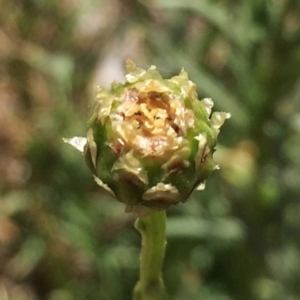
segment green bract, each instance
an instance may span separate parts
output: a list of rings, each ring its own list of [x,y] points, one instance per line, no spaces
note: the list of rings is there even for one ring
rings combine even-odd
[[[142,206],[158,210],[165,209],[171,205],[186,201],[195,189],[203,189],[204,181],[213,170],[217,168],[213,161],[213,154],[220,128],[226,119],[230,117],[230,113],[220,112],[210,113],[213,105],[212,100],[207,98],[199,101],[196,91],[196,85],[188,79],[188,74],[183,69],[179,75],[165,80],[153,65],[147,71],[139,68],[129,59],[126,63],[127,72],[125,84],[113,82],[110,90],[99,88],[96,95],[96,103],[94,112],[88,123],[87,138],[64,139],[69,143],[84,153],[88,165],[95,175],[96,182],[109,192],[113,197],[126,204],[128,212]]]

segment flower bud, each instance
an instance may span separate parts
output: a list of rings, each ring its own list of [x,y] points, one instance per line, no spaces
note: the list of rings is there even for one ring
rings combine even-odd
[[[96,94],[96,102],[94,111],[88,123],[88,130],[86,138],[65,139],[65,141],[84,153],[88,165],[94,174],[97,183],[107,190],[111,195],[131,208],[141,205],[156,210],[166,209],[171,205],[186,201],[195,189],[203,189],[205,180],[214,169],[219,168],[214,164],[213,156],[220,128],[226,119],[230,118],[230,113],[218,112],[211,113],[213,102],[208,98],[199,101],[196,91],[196,84],[189,80],[187,72],[182,70],[179,75],[164,80],[154,65],[147,70],[139,69],[131,60],[127,60],[126,65],[127,72],[125,84],[114,82],[109,90],[100,87]]]

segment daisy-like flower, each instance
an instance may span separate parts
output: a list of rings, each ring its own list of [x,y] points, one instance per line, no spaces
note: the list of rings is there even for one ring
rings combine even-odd
[[[131,60],[126,60],[126,66],[127,71],[125,84],[114,82],[109,90],[100,87],[96,94],[96,102],[93,114],[88,123],[87,138],[81,138],[63,139],[68,143],[84,153],[88,165],[94,174],[97,183],[110,193],[114,197],[127,205],[127,212],[143,207],[157,210],[161,210],[180,202],[185,202],[196,188],[203,189],[205,180],[213,170],[219,167],[212,162],[219,131],[225,120],[230,117],[230,113],[220,112],[211,113],[213,102],[208,98],[199,101],[196,91],[196,84],[189,80],[187,72],[182,70],[179,75],[164,80],[154,65],[147,70],[139,69]]]

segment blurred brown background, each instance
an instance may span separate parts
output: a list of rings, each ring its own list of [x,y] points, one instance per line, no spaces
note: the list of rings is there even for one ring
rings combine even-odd
[[[129,57],[145,69],[154,63],[165,77],[171,77],[184,67],[198,86],[199,97],[212,97],[215,103],[215,110],[231,111],[232,117],[222,129],[216,158],[222,169],[212,175],[205,191],[194,194],[186,204],[168,211],[168,243],[164,271],[166,287],[172,300],[296,300],[300,297],[300,2],[296,0],[154,0],[150,1],[118,0],[105,1],[85,0],[0,0],[0,300],[129,300],[134,285],[138,278],[140,237],[133,227],[134,217],[123,212],[124,206],[101,194],[79,153],[62,143],[62,137],[84,136],[95,86],[99,84],[108,87],[113,80],[123,81],[123,61]]]

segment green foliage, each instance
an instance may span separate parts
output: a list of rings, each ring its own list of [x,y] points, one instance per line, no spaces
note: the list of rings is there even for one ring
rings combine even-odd
[[[232,117],[223,128],[216,154],[222,170],[214,173],[205,190],[194,194],[188,202],[168,211],[167,231],[168,241],[164,270],[165,284],[171,299],[278,300],[294,300],[300,297],[299,257],[300,209],[300,138],[300,1],[203,0],[103,1],[33,1],[0,0],[0,128],[0,298],[19,300],[112,300],[132,300],[132,290],[138,277],[140,238],[133,228],[134,217],[124,213],[122,205],[110,199],[94,182],[82,158],[78,153],[63,143],[61,138],[75,135],[84,136],[90,103],[96,84],[105,85],[123,77],[123,62],[129,57],[145,68],[154,63],[167,78],[176,74],[183,66],[197,86],[200,98],[212,97],[218,109],[231,112]]]

